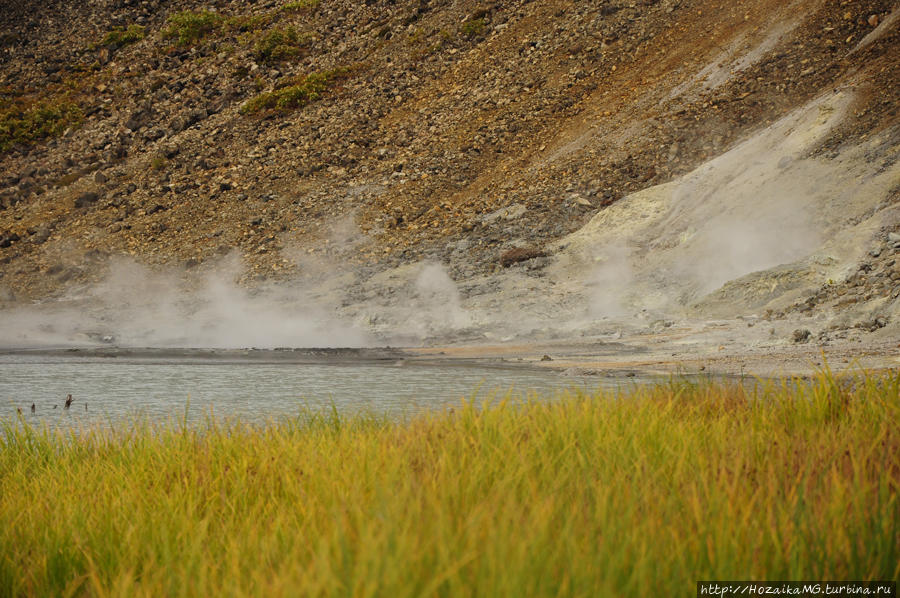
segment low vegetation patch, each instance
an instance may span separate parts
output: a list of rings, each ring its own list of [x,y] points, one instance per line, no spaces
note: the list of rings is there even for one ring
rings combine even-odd
[[[283,60],[300,55],[310,40],[310,36],[299,34],[295,28],[289,27],[285,29],[275,28],[266,33],[255,45],[255,55],[258,61],[268,63],[276,63]]]
[[[239,15],[228,18],[224,23],[230,28],[242,32],[251,32],[256,31],[263,27],[270,25],[275,17],[270,13],[264,13],[253,15]]]
[[[186,46],[195,44],[211,33],[218,27],[222,20],[219,14],[209,11],[181,11],[168,17],[168,26],[163,32],[163,39],[176,39],[179,45]]]
[[[78,125],[83,119],[83,113],[76,103],[63,99],[32,102],[17,101],[6,103],[0,102],[0,152],[6,151],[16,144],[28,145],[40,140],[62,134],[67,128]]]
[[[291,81],[278,89],[260,94],[250,100],[241,107],[240,111],[248,115],[266,110],[274,110],[287,111],[300,108],[316,100],[337,81],[347,76],[349,69],[336,69],[311,74]]]
[[[480,37],[486,32],[486,20],[482,17],[478,18],[473,18],[462,24],[460,31],[463,36],[470,39]]]
[[[280,7],[280,10],[286,12],[310,12],[315,10],[320,5],[320,0],[298,0],[294,1],[288,2]]]
[[[259,428],[214,420],[204,426],[131,424],[115,430],[83,430],[74,436],[29,428],[22,418],[7,421],[0,438],[0,595],[127,595],[506,596],[693,596],[697,579],[898,579],[900,563],[900,373],[837,380],[826,373],[814,381],[747,388],[734,384],[674,382],[618,392],[568,393],[552,399],[471,404],[398,422],[375,416],[308,413]]]
[[[132,44],[144,39],[145,35],[145,28],[136,24],[131,24],[126,29],[120,28],[115,28],[104,36],[100,43],[100,45],[116,49]]]

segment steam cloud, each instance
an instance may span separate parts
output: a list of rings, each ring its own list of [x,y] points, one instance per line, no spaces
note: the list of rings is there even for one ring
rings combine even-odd
[[[7,347],[71,346],[98,343],[108,343],[128,347],[197,347],[220,348],[253,347],[257,348],[363,346],[371,344],[371,339],[366,333],[338,321],[308,299],[300,288],[282,287],[252,293],[232,283],[239,271],[237,260],[232,259],[212,273],[206,275],[196,290],[176,272],[156,272],[131,260],[116,259],[111,262],[108,276],[101,283],[86,290],[82,296],[52,304],[19,308],[6,313],[0,323],[0,342]]]
[[[415,281],[415,292],[418,304],[416,311],[422,315],[431,329],[437,328],[446,330],[462,328],[471,324],[471,317],[463,308],[458,288],[442,265],[435,263],[425,263]]]
[[[589,315],[593,317],[620,317],[629,314],[629,302],[626,294],[633,282],[633,272],[630,260],[630,253],[625,244],[608,244],[597,249],[594,256],[595,266],[588,276],[587,285],[590,290]]]

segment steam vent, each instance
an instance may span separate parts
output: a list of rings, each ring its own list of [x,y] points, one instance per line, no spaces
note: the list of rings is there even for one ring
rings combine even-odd
[[[666,370],[685,358],[685,350],[730,372],[780,353],[770,367],[805,367],[829,346],[839,360],[896,353],[900,288],[900,169],[898,165],[899,13],[894,1],[711,2],[704,0],[570,2],[286,1],[22,2],[0,8],[0,343],[8,347],[237,347],[492,346],[514,341],[539,358],[548,351],[528,343],[620,342]],[[604,361],[635,361],[623,352]]]

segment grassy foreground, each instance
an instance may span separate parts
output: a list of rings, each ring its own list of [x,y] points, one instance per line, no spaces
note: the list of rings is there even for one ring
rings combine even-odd
[[[618,393],[562,396],[558,400],[462,407],[397,423],[370,416],[307,415],[261,427],[211,423],[198,429],[172,425],[83,433],[77,438],[32,430],[15,421],[0,433],[0,595],[194,596],[287,595],[392,596],[693,595],[697,579],[897,579],[900,575],[900,373],[836,381],[827,373],[796,389],[775,385],[749,392],[735,385],[673,383]]]

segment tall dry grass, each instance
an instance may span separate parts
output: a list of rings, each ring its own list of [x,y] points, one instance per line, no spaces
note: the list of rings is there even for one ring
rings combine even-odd
[[[68,435],[29,428],[20,420],[7,423],[0,441],[0,595],[195,596],[538,596],[691,595],[697,579],[897,579],[900,574],[900,373],[837,380],[826,372],[810,383],[770,385],[748,390],[738,384],[677,382],[616,393],[572,394],[553,400],[471,405],[398,422],[376,417],[309,413],[261,427],[211,421],[204,426],[134,424],[126,429],[85,431]]]

